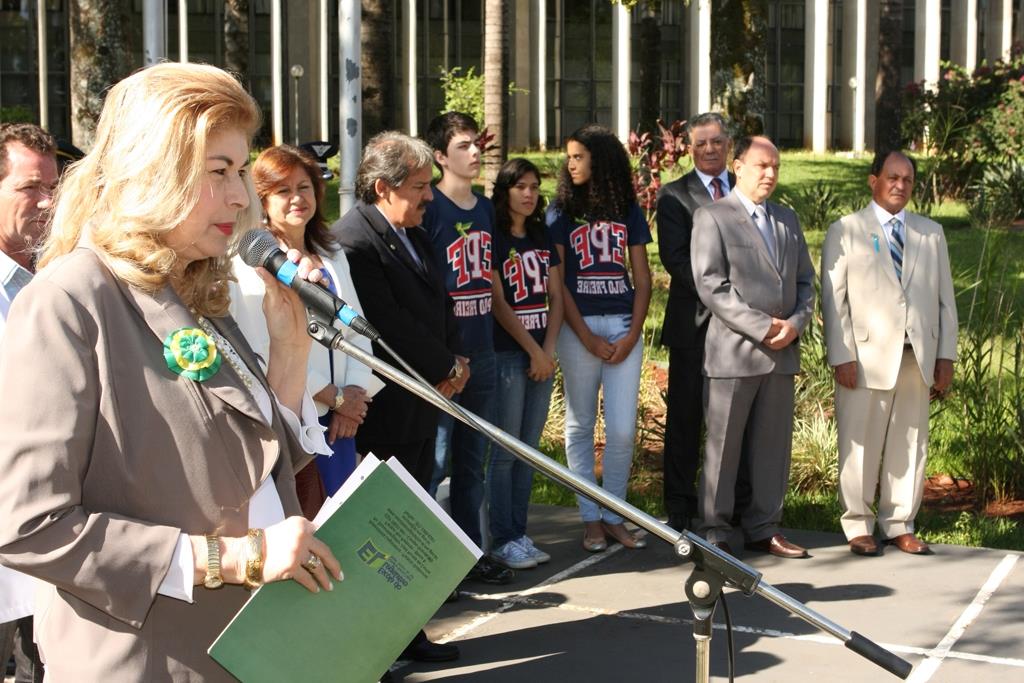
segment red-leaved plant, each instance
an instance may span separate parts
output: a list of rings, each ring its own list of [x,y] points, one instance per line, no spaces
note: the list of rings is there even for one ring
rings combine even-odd
[[[632,178],[638,204],[644,209],[648,222],[652,220],[656,206],[657,194],[661,187],[661,173],[672,168],[688,153],[688,144],[683,137],[686,121],[676,120],[667,127],[660,118],[657,122],[659,133],[657,137],[648,132],[639,134],[635,131],[630,132],[627,148],[632,164]]]

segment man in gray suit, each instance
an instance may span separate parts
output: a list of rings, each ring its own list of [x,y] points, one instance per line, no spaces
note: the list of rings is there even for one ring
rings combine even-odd
[[[677,530],[688,529],[699,514],[696,490],[696,478],[700,463],[703,383],[702,372],[703,354],[709,314],[698,298],[693,279],[690,251],[694,211],[728,195],[735,184],[735,176],[726,170],[731,143],[725,119],[719,114],[711,112],[694,117],[687,123],[686,133],[694,169],[661,189],[657,200],[657,228],[660,259],[672,278],[660,343],[669,348],[669,371],[666,401],[666,431],[663,457],[664,499],[669,525]]]
[[[807,557],[806,550],[788,541],[779,531],[790,461],[794,398],[794,377],[800,367],[799,338],[812,315],[814,299],[814,271],[798,219],[792,210],[767,201],[778,183],[779,153],[766,137],[744,137],[737,142],[733,164],[737,182],[733,192],[724,199],[696,210],[691,249],[694,282],[700,299],[712,314],[707,334],[704,362],[707,438],[700,482],[701,530],[710,542],[731,553],[728,541],[734,504],[734,486],[741,455],[748,459],[752,498],[740,517],[747,548],[783,557]]]

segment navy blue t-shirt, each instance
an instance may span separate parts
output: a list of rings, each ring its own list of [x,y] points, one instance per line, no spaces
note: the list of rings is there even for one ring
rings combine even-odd
[[[491,200],[474,192],[477,201],[473,209],[465,210],[459,207],[440,191],[434,188],[432,201],[427,204],[423,223],[434,249],[435,261],[443,274],[447,291],[454,301],[454,310],[464,353],[470,353],[493,350],[492,277],[492,240],[494,220],[494,211]]]
[[[517,237],[505,234],[500,230],[496,230],[494,236],[495,271],[499,274],[505,300],[511,307],[525,328],[533,337],[539,345],[543,345],[548,325],[548,276],[550,267],[559,265],[559,258],[547,235],[540,246],[527,237]],[[494,327],[494,346],[496,351],[523,351],[522,346],[495,320]]]
[[[564,215],[553,206],[548,209],[547,220],[552,242],[563,246],[565,255],[564,272],[565,285],[582,316],[632,314],[634,294],[626,266],[630,246],[648,244],[652,239],[648,223],[635,201],[630,207],[625,222],[603,219],[588,220]]]

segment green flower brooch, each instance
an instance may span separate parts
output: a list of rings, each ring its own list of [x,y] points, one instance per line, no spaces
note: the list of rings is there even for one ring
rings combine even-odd
[[[217,373],[222,363],[222,358],[212,337],[199,328],[181,328],[170,333],[163,342],[165,360],[169,369],[175,373],[195,381],[204,382]]]

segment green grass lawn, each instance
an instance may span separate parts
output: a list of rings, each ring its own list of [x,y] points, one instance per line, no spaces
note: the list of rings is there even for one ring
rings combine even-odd
[[[1019,286],[1024,278],[1024,232],[986,231],[971,227],[964,203],[948,202],[935,208],[932,217],[945,227],[961,320],[966,319],[975,284],[981,279],[998,279],[1013,297],[1012,316],[1024,312],[1024,287]],[[782,152],[778,197],[820,188],[822,182],[847,199],[851,207],[865,206],[871,197],[866,182],[871,159],[839,155],[816,155],[804,152]],[[1024,550],[1024,524],[1011,519],[989,519],[975,513],[939,513],[923,510],[917,521],[923,537],[928,541]],[[812,494],[791,493],[786,499],[785,526],[838,532],[839,507],[834,491]],[[956,473],[959,457],[953,446],[962,427],[955,392],[933,417],[929,473]],[[649,360],[667,362],[667,352],[654,342],[660,333],[670,281],[658,257],[657,241],[647,247],[655,287],[644,333]],[[659,482],[652,483],[652,477],[661,476],[649,470],[647,463],[636,463],[628,500],[653,515],[663,514]],[[559,152],[522,154],[542,169],[542,192],[549,198],[554,195],[558,172],[565,155]],[[551,504],[574,505],[573,496],[561,487],[541,477],[537,477],[532,500]],[[805,228],[806,238],[817,270],[825,230]],[[338,214],[337,180],[330,181],[325,203],[327,219],[333,223]],[[559,443],[547,440],[541,444],[544,451],[564,463],[564,452]],[[998,254],[1000,261],[995,271],[978,268],[985,252]],[[686,165],[662,178],[666,183],[690,169]],[[830,412],[832,406],[823,404],[823,408]]]

